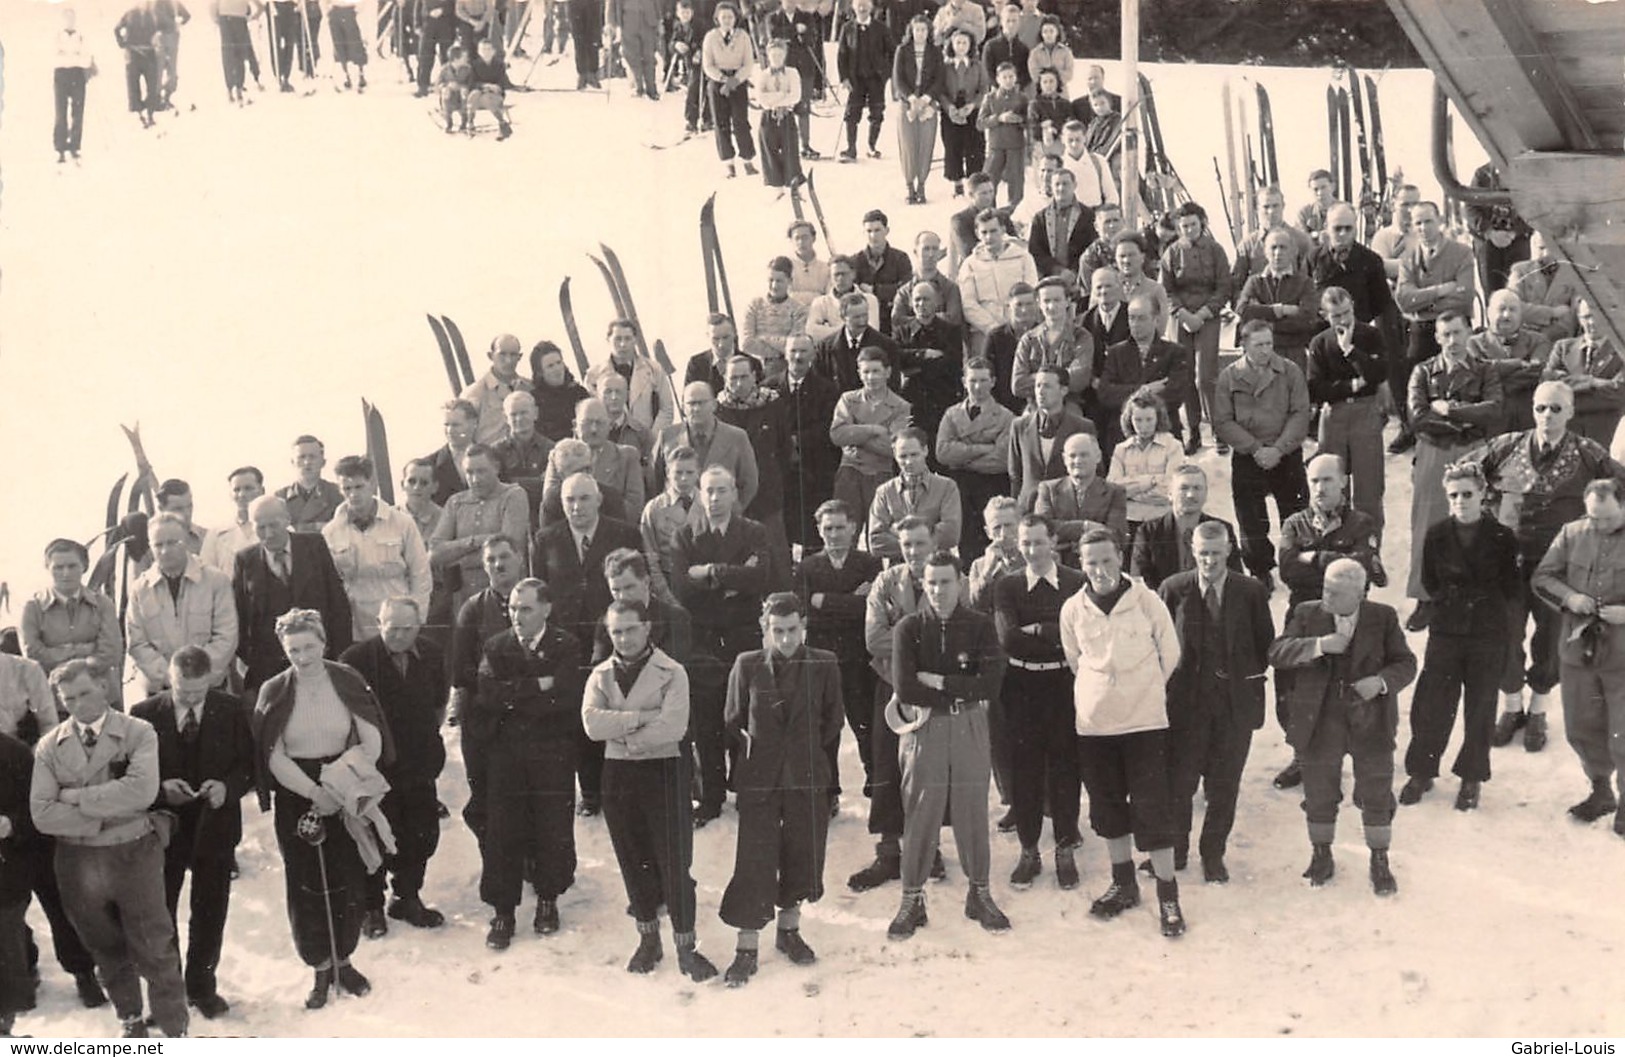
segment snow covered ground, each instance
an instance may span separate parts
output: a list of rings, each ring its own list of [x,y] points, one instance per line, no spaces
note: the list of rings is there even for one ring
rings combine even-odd
[[[723,181],[707,141],[655,153],[641,145],[675,136],[680,103],[626,99],[543,92],[519,97],[512,141],[442,136],[392,65],[374,63],[368,94],[260,95],[242,112],[225,104],[212,28],[198,20],[184,34],[179,102],[198,106],[146,133],[123,108],[122,65],[110,38],[117,5],[79,5],[104,75],[91,84],[83,166],[57,167],[49,147],[51,6],[36,0],[0,0],[5,109],[0,121],[0,410],[7,502],[0,511],[0,574],[20,596],[42,585],[37,555],[47,538],[97,532],[108,485],[131,461],[117,423],[139,422],[159,472],[192,480],[203,525],[227,519],[226,471],[253,462],[283,484],[288,441],[306,431],[325,438],[331,459],[361,449],[360,397],[382,407],[396,460],[435,447],[445,383],[423,312],[452,315],[478,353],[496,332],[562,340],[556,287],[572,274],[582,335],[599,357],[610,303],[584,254],[603,240],[620,251],[647,327],[680,359],[701,346],[705,304],[697,259],[696,210],[712,189],[737,303],[755,294],[791,211],[754,180]],[[1298,878],[1309,854],[1297,798],[1268,784],[1288,755],[1273,722],[1257,736],[1230,855],[1233,884],[1217,889],[1184,875],[1188,936],[1163,941],[1150,906],[1110,924],[1090,920],[1086,907],[1107,881],[1104,847],[1087,839],[1080,891],[1059,893],[1049,873],[1023,894],[1004,885],[1018,846],[996,837],[993,887],[1015,930],[993,939],[960,915],[965,883],[949,849],[950,880],[928,891],[933,924],[907,945],[884,940],[898,888],[853,896],[843,879],[870,857],[863,798],[848,794],[831,830],[826,899],[807,910],[804,930],[821,961],[801,970],[767,951],[760,976],[741,994],[686,982],[670,962],[647,980],[622,971],[635,939],[602,822],[578,826],[579,880],[561,904],[566,930],[546,942],[523,932],[507,954],[486,951],[476,849],[460,822],[447,822],[425,896],[451,919],[438,934],[397,927],[357,955],[376,992],[311,1015],[298,1007],[308,981],[291,948],[271,825],[252,808],[220,980],[233,1012],[198,1031],[258,1035],[1138,1035],[1584,1035],[1625,1033],[1614,972],[1625,943],[1625,912],[1615,898],[1625,846],[1602,826],[1576,827],[1563,814],[1585,784],[1556,722],[1548,751],[1500,750],[1479,812],[1451,811],[1454,779],[1397,819],[1394,860],[1402,894],[1384,902],[1370,895],[1357,819],[1344,816],[1335,884],[1312,891]],[[1302,177],[1325,161],[1323,71],[1151,66],[1171,156],[1200,201],[1222,217],[1209,159],[1223,150],[1219,85],[1245,71],[1271,88],[1290,206],[1302,204]],[[903,206],[889,131],[886,161],[817,169],[838,250],[857,249],[864,210],[886,208],[899,246],[925,226],[943,231],[956,202],[934,181],[927,207]],[[1436,193],[1426,173],[1428,74],[1394,70],[1382,83],[1389,160]],[[733,940],[714,912],[733,863],[733,811],[696,837],[702,949],[725,965]],[[18,1025],[34,1035],[101,1035],[116,1027],[108,1013],[79,1010],[66,977],[48,959],[40,1009]],[[1387,567],[1398,584],[1408,561],[1408,468],[1389,460]],[[1216,509],[1229,516],[1228,465],[1206,449]],[[465,798],[455,745],[441,790],[455,810]],[[568,88],[569,60],[537,71],[533,84]],[[836,126],[817,121],[813,144],[828,152]],[[1376,596],[1409,611],[1393,586]],[[1461,143],[1463,171],[1479,160]],[[850,743],[843,770],[858,773]]]

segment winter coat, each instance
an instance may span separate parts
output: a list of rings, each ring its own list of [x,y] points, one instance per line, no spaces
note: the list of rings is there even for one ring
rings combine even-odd
[[[1397,695],[1417,677],[1417,660],[1407,645],[1394,609],[1368,600],[1360,603],[1353,637],[1344,654],[1324,656],[1318,652],[1318,639],[1335,631],[1334,615],[1319,601],[1305,602],[1292,610],[1283,633],[1269,648],[1269,661],[1278,671],[1290,669],[1291,679],[1285,683],[1288,703],[1287,741],[1300,755],[1308,750],[1321,715],[1327,707],[1344,707],[1351,736],[1367,730],[1383,733],[1390,747],[1398,727]],[[1387,692],[1362,702],[1352,690],[1354,682],[1377,675],[1386,683]]]
[[[1039,279],[1035,262],[1026,247],[1013,240],[1007,240],[1002,250],[995,256],[986,244],[979,244],[959,268],[958,283],[967,324],[972,331],[985,334],[1003,322],[1008,292],[1019,281],[1035,286]]]
[[[1166,683],[1180,661],[1181,648],[1171,614],[1157,595],[1138,581],[1128,579],[1129,587],[1108,614],[1101,610],[1083,589],[1064,602],[1060,617],[1062,647],[1074,676],[1075,732],[1085,736],[1106,736],[1167,728]]]

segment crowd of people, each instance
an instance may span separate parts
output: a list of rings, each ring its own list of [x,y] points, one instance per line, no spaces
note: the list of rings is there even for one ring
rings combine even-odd
[[[1543,751],[1554,693],[1589,789],[1569,814],[1625,830],[1613,783],[1625,750],[1625,468],[1614,454],[1625,373],[1575,275],[1509,214],[1472,210],[1470,246],[1444,229],[1441,207],[1401,187],[1389,226],[1360,244],[1355,208],[1320,194],[1289,226],[1281,188],[1263,189],[1257,229],[1231,261],[1194,202],[1133,228],[1090,144],[1093,126],[1044,101],[1072,76],[1071,53],[1034,5],[1001,11],[1003,34],[984,43],[985,11],[969,0],[948,0],[931,20],[889,8],[909,34],[896,53],[866,0],[857,0],[840,36],[840,79],[782,77],[796,45],[767,47],[778,174],[805,153],[805,88],[848,86],[847,155],[866,107],[875,155],[887,77],[908,102],[906,123],[935,122],[925,82],[992,66],[992,100],[1040,85],[1011,126],[1049,155],[1038,202],[1018,200],[1029,144],[956,140],[972,90],[941,105],[970,203],[903,251],[880,209],[865,214],[860,252],[825,260],[813,224],[796,222],[738,319],[717,312],[678,381],[641,354],[637,320],[610,323],[606,358],[577,380],[556,344],[507,334],[490,341],[488,372],[441,408],[445,445],[400,467],[398,505],[380,499],[380,468],[365,454],[335,460],[310,433],[292,443],[293,481],[273,494],[254,465],[228,475],[235,522],[211,531],[195,523],[189,483],[153,480],[155,516],[102,557],[107,593],[87,585],[91,551],[66,537],[44,547],[50,585],[25,603],[16,656],[0,652],[0,1027],[35,1003],[27,907],[38,896],[58,955],[87,1006],[111,1002],[128,1036],[147,1032],[140,980],[166,1036],[228,1009],[217,982],[244,795],[273,812],[294,946],[314,974],[307,1007],[372,986],[351,960],[364,937],[445,924],[421,896],[449,799],[477,840],[490,949],[510,948],[528,884],[537,936],[558,933],[580,825],[606,827],[638,935],[628,972],[657,969],[664,909],[681,973],[699,982],[719,974],[697,945],[693,834],[735,807],[734,869],[717,913],[738,935],[725,983],[740,987],[759,971],[761,930],[793,965],[814,962],[800,910],[824,894],[826,840],[844,790],[865,797],[875,857],[846,880],[850,890],[901,889],[888,937],[903,941],[927,924],[926,880],[946,878],[939,833],[952,825],[969,917],[991,932],[1013,927],[992,893],[994,829],[1020,842],[1008,887],[1080,886],[1083,803],[1111,870],[1089,913],[1111,919],[1138,905],[1149,873],[1163,936],[1186,931],[1179,894],[1203,790],[1197,857],[1204,883],[1225,884],[1243,770],[1269,698],[1292,752],[1273,784],[1302,790],[1313,886],[1327,884],[1348,756],[1376,895],[1398,891],[1389,856],[1396,810],[1430,793],[1461,710],[1456,809],[1478,808],[1496,745]],[[728,0],[699,46],[720,148],[753,157]],[[1407,617],[1366,595],[1383,584],[1384,477],[1413,448]],[[1205,443],[1228,460],[1236,525],[1209,513]],[[467,788],[439,787],[448,725],[458,727]],[[1404,785],[1393,791],[1402,694],[1411,685]],[[922,198],[929,140],[905,151],[911,199]],[[186,951],[176,944],[179,895],[190,875]],[[1220,330],[1233,321],[1239,355],[1223,363]],[[1386,452],[1382,427],[1396,411],[1403,429]],[[849,737],[862,774],[840,772]],[[1404,632],[1428,634],[1420,662]]]

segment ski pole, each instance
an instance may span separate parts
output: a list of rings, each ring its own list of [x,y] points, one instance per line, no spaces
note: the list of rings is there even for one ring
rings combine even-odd
[[[313,808],[299,819],[297,827],[298,835],[316,850],[322,889],[322,899],[329,939],[333,981],[332,989],[336,995],[343,991],[337,984],[337,972],[340,962],[331,898],[332,899],[324,847],[327,828],[325,820]]]

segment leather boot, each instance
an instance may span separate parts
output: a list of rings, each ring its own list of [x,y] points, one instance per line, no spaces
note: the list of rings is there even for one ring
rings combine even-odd
[[[1159,879],[1156,884],[1161,928],[1161,933],[1164,937],[1175,938],[1182,935],[1186,929],[1186,924],[1179,902],[1177,880],[1171,879],[1166,881]]]
[[[888,927],[887,934],[889,939],[899,940],[911,938],[918,929],[928,924],[928,920],[923,892],[916,890],[904,892],[899,909]]]
[[[1387,849],[1373,849],[1370,854],[1370,877],[1374,892],[1381,897],[1397,893],[1398,886],[1389,864]]]
[[[1323,886],[1331,880],[1335,873],[1335,863],[1332,855],[1330,843],[1314,842],[1311,862],[1302,875],[1315,887]]]
[[[1104,919],[1114,918],[1126,910],[1138,906],[1140,902],[1139,889],[1132,860],[1112,864],[1112,880],[1108,890],[1091,904],[1090,915]]]

